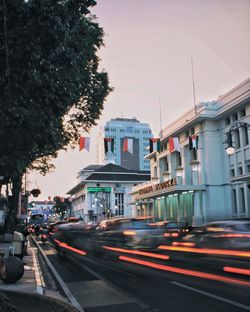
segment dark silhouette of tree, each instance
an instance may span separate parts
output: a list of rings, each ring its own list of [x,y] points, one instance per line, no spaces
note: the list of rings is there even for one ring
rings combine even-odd
[[[35,168],[45,174],[51,167],[50,160],[57,155],[58,150],[77,145],[80,130],[88,130],[95,124],[101,113],[105,99],[111,90],[106,72],[98,70],[99,59],[97,53],[103,43],[104,33],[89,10],[97,3],[93,0],[10,0],[0,0],[0,143],[0,175],[12,183],[12,200],[9,207],[8,224],[9,230],[13,230],[22,176],[27,168]]]

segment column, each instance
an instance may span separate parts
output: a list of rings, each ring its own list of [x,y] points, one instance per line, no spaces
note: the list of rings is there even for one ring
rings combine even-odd
[[[194,209],[194,213],[192,222],[192,226],[197,226],[202,224],[203,222],[203,217],[201,213],[201,192],[199,191],[194,191],[194,197],[193,201]]]

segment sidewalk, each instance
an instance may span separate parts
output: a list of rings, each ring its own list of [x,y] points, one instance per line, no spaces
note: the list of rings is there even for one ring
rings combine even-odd
[[[0,280],[0,291],[3,290],[15,291],[26,292],[30,294],[37,294],[49,296],[60,300],[67,301],[64,297],[62,297],[58,291],[46,289],[46,287],[41,269],[38,259],[38,252],[36,247],[32,247],[28,241],[28,255],[23,257],[24,269],[24,275],[20,280],[13,284],[7,284]]]

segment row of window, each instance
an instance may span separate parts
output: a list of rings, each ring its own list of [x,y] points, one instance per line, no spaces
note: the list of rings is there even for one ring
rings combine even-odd
[[[234,177],[239,175],[243,175],[243,170],[242,166],[240,166],[236,169],[238,170],[236,172],[234,168],[230,169],[230,177]],[[247,165],[246,168],[246,172],[247,174],[250,173],[250,165]]]
[[[171,157],[172,157],[172,161],[175,165],[175,167],[179,167],[183,166],[183,160],[180,152],[174,152]],[[192,161],[197,160],[197,150],[195,149],[193,149],[189,151],[189,160]],[[165,157],[163,160],[163,163],[164,171],[169,171],[169,157]]]
[[[150,129],[148,130],[141,130],[135,129],[128,127],[126,129],[122,129],[112,128],[105,127],[105,129],[103,130],[110,132],[108,131],[113,132],[118,132],[118,129],[120,133],[140,133],[140,132],[144,134],[150,134],[152,133]]]
[[[193,127],[191,128],[185,132],[185,139],[186,139],[195,134],[195,128]],[[161,144],[160,150],[162,151],[160,152],[166,151],[164,150],[168,150],[169,146],[169,144],[167,141],[165,144]],[[180,136],[177,136],[179,140],[180,142]]]
[[[225,118],[225,126],[227,126],[236,121],[246,116],[246,111],[244,107],[243,109],[240,109],[242,110],[236,112],[229,116]]]
[[[245,146],[249,144],[249,139],[248,128],[247,124],[239,129],[234,130],[231,134],[228,134],[231,136],[231,140],[234,148],[235,147],[237,149],[243,146]]]
[[[248,190],[247,188],[245,193],[245,189],[242,187],[237,190],[238,189],[232,189],[232,201],[233,213],[236,215],[245,215],[246,213],[246,198],[248,201],[248,205],[250,205],[250,203],[249,188]],[[238,196],[238,201],[237,198],[237,194]],[[248,191],[248,195],[247,193]]]

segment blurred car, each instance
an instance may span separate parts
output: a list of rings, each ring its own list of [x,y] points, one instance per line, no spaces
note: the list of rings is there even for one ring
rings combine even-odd
[[[177,238],[181,238],[189,233],[189,232],[194,228],[183,222],[169,221],[162,221],[158,222],[152,223],[149,225],[154,226],[159,228],[159,230],[165,238],[165,243],[168,242],[170,242],[176,239]]]
[[[195,247],[207,248],[230,249],[250,249],[250,220],[227,220],[223,221],[211,222],[193,230],[187,236],[183,237],[183,241],[188,242],[194,243]]]
[[[102,220],[92,238],[92,244],[93,251],[97,254],[103,253],[103,248],[108,247],[133,249],[148,250],[155,250],[160,244],[164,243],[169,239],[178,237],[187,234],[185,224],[181,223],[168,221],[156,222],[152,222],[152,217],[139,217],[135,218],[122,218]]]
[[[59,224],[54,227],[53,238],[52,242],[56,248],[58,256],[65,257],[67,252],[75,252],[79,254],[82,254],[90,251],[92,247],[91,240],[91,235],[95,230],[98,223],[92,222],[87,223],[83,221],[79,221],[63,223]]]

